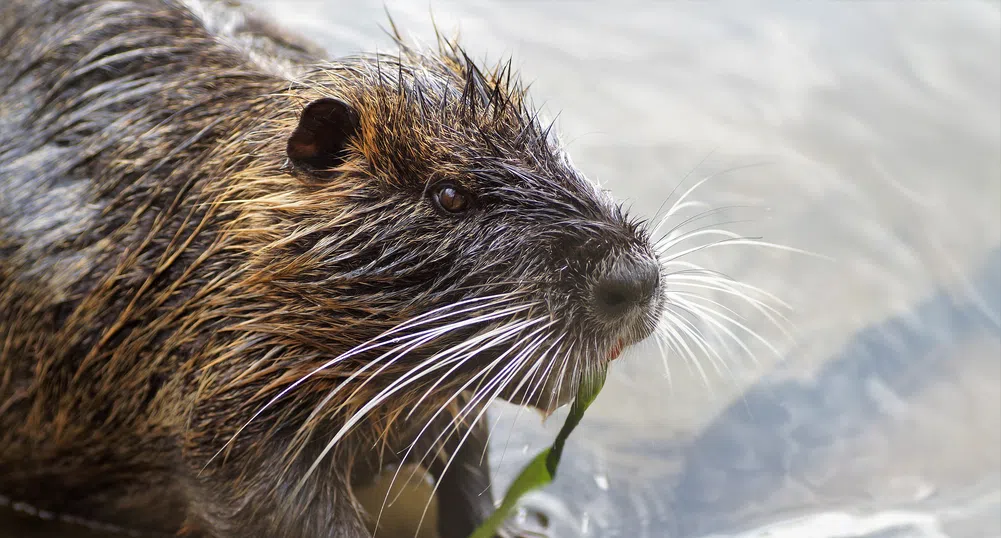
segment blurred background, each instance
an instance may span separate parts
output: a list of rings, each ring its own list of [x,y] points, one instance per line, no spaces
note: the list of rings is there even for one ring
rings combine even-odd
[[[556,483],[527,502],[547,516],[554,537],[984,538],[1001,536],[1001,4],[993,1],[917,2],[614,2],[551,0],[436,0],[384,3],[399,28],[411,39],[433,45],[432,16],[445,35],[458,31],[470,57],[491,63],[511,57],[548,117],[554,118],[574,163],[641,215],[651,217],[697,181],[711,176],[692,196],[722,210],[704,222],[821,255],[813,256],[750,246],[730,246],[693,253],[688,259],[768,291],[787,303],[785,331],[740,301],[719,296],[761,340],[745,334],[746,348],[721,343],[726,365],[716,366],[705,356],[700,369],[651,345],[632,350],[616,363],[607,386],[571,439]],[[269,18],[323,46],[332,57],[375,51],[394,52],[382,1],[255,0],[247,2]],[[492,443],[499,495],[523,463],[552,440],[564,419],[560,413],[545,422],[508,406],[497,406]],[[66,529],[53,529],[48,536],[70,536]]]

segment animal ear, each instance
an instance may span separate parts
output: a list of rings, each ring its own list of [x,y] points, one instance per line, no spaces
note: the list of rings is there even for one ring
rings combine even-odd
[[[299,123],[287,141],[287,156],[296,169],[312,176],[330,177],[332,170],[342,163],[346,156],[346,149],[349,142],[359,130],[359,118],[357,112],[345,102],[331,98],[321,98],[308,104],[303,111]]]

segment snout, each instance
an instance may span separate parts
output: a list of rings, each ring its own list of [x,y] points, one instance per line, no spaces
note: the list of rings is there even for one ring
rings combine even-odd
[[[660,266],[652,256],[629,253],[618,257],[603,274],[599,275],[592,288],[592,301],[594,314],[602,324],[621,334],[620,339],[625,346],[649,336],[655,324],[661,292]]]
[[[665,301],[660,265],[655,257],[638,247],[614,257],[606,252],[604,260],[591,266],[593,272],[588,275],[591,284],[584,295],[568,294],[569,306],[581,300],[585,302],[588,315],[571,317],[576,341],[569,344],[585,343],[576,350],[581,355],[571,363],[580,369],[586,364],[606,364],[616,359],[625,348],[647,338],[656,328]],[[567,372],[563,375],[553,375],[545,381],[542,390],[522,391],[503,395],[510,401],[521,401],[549,413],[574,398],[574,391],[560,386],[576,378],[576,373]],[[525,365],[524,376],[532,375],[534,368]],[[551,372],[564,372],[564,367],[552,367]],[[565,354],[563,360],[570,361],[570,354]]]
[[[632,258],[625,258],[616,262],[607,273],[599,277],[594,286],[593,295],[596,310],[605,320],[612,322],[628,316],[635,311],[641,309],[655,297],[660,283],[659,267],[654,261],[646,259],[637,260]]]

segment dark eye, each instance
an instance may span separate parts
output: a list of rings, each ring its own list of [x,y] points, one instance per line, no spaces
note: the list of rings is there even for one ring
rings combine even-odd
[[[469,210],[472,204],[470,195],[453,184],[448,183],[444,183],[434,187],[431,192],[431,197],[435,204],[439,209],[448,213],[456,214],[460,214]]]

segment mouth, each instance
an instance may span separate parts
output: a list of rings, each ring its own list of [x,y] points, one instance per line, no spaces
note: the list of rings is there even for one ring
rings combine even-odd
[[[611,362],[617,359],[621,354],[625,346],[624,340],[621,338],[616,341],[616,342],[609,352],[607,362]]]
[[[629,348],[651,336],[655,330],[649,316],[634,316],[615,327],[593,326],[587,327],[573,326],[557,331],[574,336],[582,344],[578,350],[576,345],[571,345],[566,353],[561,346],[551,353],[547,350],[539,360],[525,361],[513,378],[528,381],[512,381],[514,386],[501,392],[499,397],[517,405],[526,405],[542,412],[543,416],[547,416],[558,408],[571,402],[576,394],[574,387],[578,379],[578,370],[586,368],[608,368]],[[553,357],[559,358],[561,362],[554,362]],[[545,349],[544,345],[534,346]],[[646,308],[660,308],[656,306]]]

